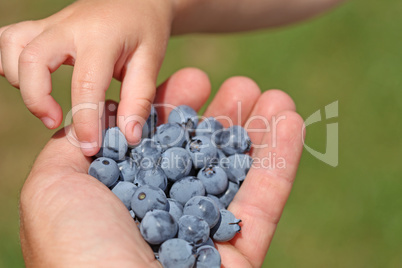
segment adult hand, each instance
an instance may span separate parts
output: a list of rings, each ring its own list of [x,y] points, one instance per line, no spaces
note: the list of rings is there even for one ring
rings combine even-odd
[[[142,238],[136,225],[124,205],[108,188],[87,173],[91,159],[84,156],[78,147],[73,146],[66,137],[73,131],[70,126],[56,133],[39,155],[25,184],[21,193],[21,241],[23,253],[27,267],[162,267],[154,258],[152,250]],[[289,96],[279,90],[271,90],[261,94],[257,85],[248,78],[234,77],[225,81],[203,116],[226,116],[232,119],[234,124],[248,125],[252,142],[257,145],[269,145],[253,149],[251,153],[255,159],[262,160],[271,154],[284,160],[285,166],[272,166],[256,165],[251,168],[242,186],[228,209],[238,218],[242,219],[242,230],[232,241],[216,245],[222,257],[223,267],[261,267],[292,186],[302,151],[302,130],[303,120],[295,111],[295,105]],[[175,105],[187,104],[198,111],[206,101],[210,92],[209,80],[205,74],[195,69],[183,69],[175,74],[158,88],[155,102]],[[252,131],[252,129],[267,129],[265,123],[269,122],[273,131],[274,116],[281,121],[276,120],[275,132]],[[160,123],[166,122],[169,110],[162,107],[159,111]],[[239,101],[242,111],[238,113]]]

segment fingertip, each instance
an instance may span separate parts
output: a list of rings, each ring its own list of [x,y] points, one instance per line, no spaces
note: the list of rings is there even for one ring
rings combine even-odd
[[[296,105],[292,98],[285,92],[281,90],[277,89],[271,89],[262,93],[260,100],[263,102],[270,102],[270,106],[274,105],[279,106],[275,109],[278,110],[280,106],[282,110],[287,110],[296,111]],[[275,99],[275,102],[270,101]]]
[[[180,70],[175,73],[172,77],[172,79],[178,80],[178,84],[182,83],[184,85],[191,85],[194,87],[203,89],[203,92],[207,98],[210,94],[211,90],[211,85],[208,74],[200,69],[192,67],[188,67]]]
[[[127,141],[129,145],[134,145],[138,144],[141,140],[142,136],[142,125],[138,122],[131,122],[126,125],[126,129],[125,134]]]
[[[241,93],[246,93],[250,99],[256,99],[261,95],[261,91],[258,85],[255,81],[248,77],[240,76],[236,76],[234,77],[229,78],[221,85],[221,90],[232,90]]]
[[[102,142],[102,136],[100,128],[100,121],[98,126],[91,122],[85,121],[78,121],[78,120],[74,122],[75,135],[79,143],[79,145],[84,155],[88,156],[92,156],[96,154],[99,150]]]
[[[206,101],[210,95],[211,91],[211,84],[208,75],[203,71],[197,68],[190,67],[179,70],[175,73],[161,85],[158,88],[155,100],[155,103],[168,103],[172,104],[177,105],[184,103],[190,106],[196,110],[199,110]]]
[[[90,143],[81,143],[82,145],[81,147],[81,151],[85,156],[90,157],[91,157],[97,154],[99,150],[99,148],[93,147],[88,147],[87,148],[88,144],[90,145]]]
[[[55,120],[54,120],[51,118],[46,116],[41,118],[40,119],[46,127],[50,129],[54,129],[56,124]]]

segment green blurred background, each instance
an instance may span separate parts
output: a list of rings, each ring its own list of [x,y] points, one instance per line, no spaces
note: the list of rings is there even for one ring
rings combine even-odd
[[[280,29],[235,35],[205,36],[189,36],[172,39],[159,78],[159,83],[181,67],[193,66],[200,68],[209,74],[215,92],[221,83],[230,76],[241,75],[248,76],[255,80],[263,90],[279,88],[291,95],[297,104],[298,112],[305,118],[330,103],[339,100],[339,117],[309,126],[307,140],[309,146],[320,151],[325,151],[326,135],[325,124],[329,122],[339,122],[339,165],[335,168],[325,164],[304,151],[295,185],[266,259],[264,267],[402,267],[402,183],[401,178],[402,124],[399,118],[402,113],[402,1],[394,0],[381,1],[369,0],[356,0],[342,5],[333,11],[308,22]],[[45,129],[41,122],[32,116],[24,106],[18,91],[10,86],[5,79],[0,78],[0,251],[0,267],[24,267],[18,237],[18,204],[19,192],[35,158],[53,132]],[[72,1],[41,0],[37,1],[20,0],[10,1],[0,0],[0,26],[24,20],[43,18],[59,10]],[[54,95],[66,112],[70,107],[70,91],[71,67],[63,67],[53,75]],[[118,82],[113,82],[107,96],[117,99],[119,86]]]

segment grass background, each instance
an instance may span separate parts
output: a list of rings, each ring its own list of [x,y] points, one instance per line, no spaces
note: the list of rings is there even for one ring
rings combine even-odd
[[[399,118],[402,113],[402,29],[402,2],[398,0],[377,1],[373,0],[356,0],[345,4],[325,15],[305,23],[280,29],[243,34],[212,36],[189,36],[171,39],[159,79],[159,83],[180,68],[190,66],[198,67],[209,73],[214,92],[224,80],[235,75],[245,75],[255,80],[263,90],[274,88],[282,89],[292,96],[301,115],[306,118],[317,110],[334,101],[339,100],[339,116],[335,121],[339,122],[339,166],[333,169],[304,151],[295,185],[266,259],[264,267],[402,267],[402,183],[401,178],[402,124]],[[24,106],[18,91],[11,87],[4,78],[0,79],[0,268],[24,267],[18,239],[18,204],[19,192],[35,158],[53,132],[45,129],[41,122],[33,117]],[[71,1],[40,0],[36,1],[21,0],[9,1],[0,0],[0,25],[45,17],[59,10]],[[71,67],[63,67],[53,75],[54,96],[66,112],[71,108],[70,91]],[[325,121],[308,126],[307,145],[321,151],[325,151]],[[119,83],[113,82],[107,96],[117,99]]]

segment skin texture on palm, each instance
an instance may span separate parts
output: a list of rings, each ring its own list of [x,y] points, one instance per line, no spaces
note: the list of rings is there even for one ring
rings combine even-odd
[[[49,142],[38,157],[24,186],[21,195],[21,239],[23,252],[27,267],[160,267],[151,250],[143,239],[125,207],[113,193],[98,181],[86,174],[91,159],[82,155],[80,148],[72,146],[64,135],[73,129],[69,127],[58,132]],[[253,167],[229,208],[237,218],[242,219],[242,231],[230,242],[218,243],[217,247],[221,254],[223,267],[260,267],[263,261],[292,186],[302,149],[302,129],[303,121],[295,111],[295,105],[288,95],[278,90],[271,90],[261,94],[257,85],[248,78],[236,77],[227,80],[222,86],[204,115],[209,116],[230,116],[236,124],[245,124],[250,116],[257,115],[269,120],[273,115],[287,117],[277,125],[276,146],[252,150],[253,157],[263,158],[270,152],[274,152],[286,159],[286,169],[269,169],[261,167]],[[186,104],[197,110],[206,102],[210,92],[209,80],[203,72],[195,69],[183,69],[175,74],[158,88],[155,102],[176,105]],[[251,132],[250,137],[255,144],[272,144],[272,133]],[[249,128],[260,129],[266,127],[260,119],[249,122]],[[163,108],[159,110],[160,123],[166,122],[169,109]],[[241,101],[242,112],[240,118],[237,118],[238,101]],[[226,128],[228,122],[221,121]]]

